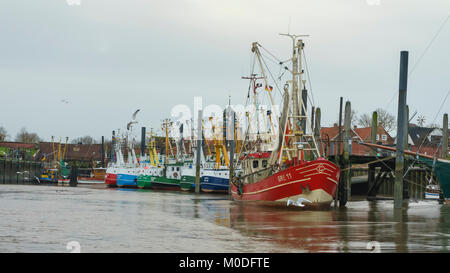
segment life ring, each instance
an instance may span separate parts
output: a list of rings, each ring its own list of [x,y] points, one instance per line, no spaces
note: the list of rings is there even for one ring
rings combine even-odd
[[[178,173],[176,171],[174,174],[173,172],[173,177],[176,178],[178,177]]]

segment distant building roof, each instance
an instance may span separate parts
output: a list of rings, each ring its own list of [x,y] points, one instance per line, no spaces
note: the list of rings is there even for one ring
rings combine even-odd
[[[87,161],[94,160],[98,161],[101,160],[102,154],[102,144],[69,144],[61,143],[60,151],[62,156],[65,147],[65,154],[64,158],[67,160],[74,160]],[[59,143],[45,142],[39,142],[39,152],[38,156],[41,157],[45,155],[48,157],[54,155],[56,159],[58,153]]]
[[[12,142],[0,142],[0,147],[3,147],[17,149],[36,149],[38,146],[38,144],[34,143],[13,142]]]

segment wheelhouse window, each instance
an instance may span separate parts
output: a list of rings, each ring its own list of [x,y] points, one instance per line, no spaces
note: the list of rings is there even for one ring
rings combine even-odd
[[[258,160],[254,160],[253,163],[253,168],[258,168],[259,166],[259,161]]]
[[[268,160],[263,160],[262,163],[262,167],[265,168],[266,168],[268,164],[267,161]]]

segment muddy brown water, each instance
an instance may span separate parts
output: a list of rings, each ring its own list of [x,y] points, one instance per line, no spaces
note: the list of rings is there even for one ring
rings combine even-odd
[[[192,193],[143,190],[106,189],[102,187],[81,186],[75,187],[19,185],[0,185],[0,252],[69,252],[73,250],[70,246],[74,241],[82,252],[178,252],[195,253],[199,252],[238,253],[261,252],[265,253],[292,252],[448,252],[450,233],[450,205],[441,205],[436,201],[411,201],[404,210],[394,210],[392,201],[367,201],[355,199],[344,208],[331,208],[327,210],[303,210],[263,206],[250,203],[230,201],[227,195],[207,194],[196,195]]]

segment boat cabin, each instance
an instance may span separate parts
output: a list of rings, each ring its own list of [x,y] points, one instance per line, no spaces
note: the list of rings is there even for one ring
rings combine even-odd
[[[268,168],[268,161],[271,153],[252,153],[244,157],[241,162],[241,166],[242,170],[241,175],[244,176],[251,174],[254,174],[245,178],[244,183],[253,183],[254,181],[258,181],[269,175],[270,170],[262,171]]]

